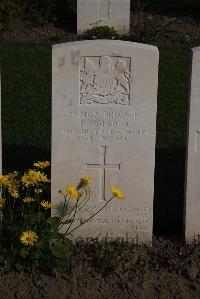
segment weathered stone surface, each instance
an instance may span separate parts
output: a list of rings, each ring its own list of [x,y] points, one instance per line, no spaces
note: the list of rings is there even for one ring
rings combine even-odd
[[[186,199],[186,208],[185,231],[185,235],[186,241],[191,242],[195,239],[200,239],[200,47],[198,47],[193,49],[192,68],[191,86],[189,115],[188,130],[188,146],[187,169]]]
[[[86,224],[72,236],[75,238],[93,238],[97,237],[101,240],[106,237],[110,239],[122,238],[139,242],[150,242],[152,238],[155,153],[156,121],[158,62],[158,51],[156,47],[136,43],[117,41],[97,40],[60,44],[53,46],[53,77],[52,132],[52,201],[57,204],[63,197],[56,192],[67,183],[77,184],[81,176],[88,176],[92,178],[91,191],[91,198],[80,218],[88,218],[105,204],[104,199],[110,198],[112,185],[119,185],[125,193],[126,199],[122,201],[114,199],[110,202],[106,209],[97,215],[90,223]]]
[[[125,34],[129,32],[130,14],[130,0],[77,0],[77,33],[80,34],[89,29],[97,22],[97,25],[114,27],[120,34]]]

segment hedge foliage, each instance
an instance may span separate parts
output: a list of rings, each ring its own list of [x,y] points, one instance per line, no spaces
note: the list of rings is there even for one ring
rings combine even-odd
[[[16,18],[40,25],[49,22],[56,22],[59,16],[62,11],[72,12],[76,11],[76,0],[41,0],[0,0],[0,24],[8,23],[13,22]]]
[[[13,0],[0,0],[0,27],[4,26],[3,25],[12,23],[16,18],[21,20],[30,22],[39,25],[51,22],[60,24],[60,18],[67,18],[71,14],[76,14],[77,0]],[[172,1],[166,0],[131,0],[131,9],[134,10],[143,9],[147,9],[152,8],[158,10],[166,10],[171,9],[175,10],[190,9],[200,9],[200,0],[176,0]]]

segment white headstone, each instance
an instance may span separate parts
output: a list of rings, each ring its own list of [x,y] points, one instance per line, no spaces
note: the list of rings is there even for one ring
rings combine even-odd
[[[130,14],[130,0],[77,0],[77,33],[80,34],[89,29],[90,29],[96,22],[98,26],[105,26],[114,27],[117,32],[121,34],[126,34],[129,32]]]
[[[57,191],[67,183],[77,184],[81,176],[88,176],[92,178],[91,191],[91,199],[88,203],[84,212],[85,218],[96,212],[111,195],[111,185],[119,185],[126,195],[126,199],[121,201],[113,199],[105,210],[100,213],[89,223],[85,225],[73,236],[85,238],[89,237],[102,239],[106,236],[111,239],[122,238],[132,240],[136,242],[150,242],[152,238],[155,152],[157,92],[158,68],[158,49],[153,46],[122,41],[95,40],[60,44],[53,46],[53,82],[52,127],[52,202],[57,203],[62,199]]]
[[[200,48],[193,48],[192,69],[191,87],[190,102],[188,142],[187,172],[186,199],[186,208],[185,231],[185,235],[186,241],[191,242],[195,239],[200,239]]]

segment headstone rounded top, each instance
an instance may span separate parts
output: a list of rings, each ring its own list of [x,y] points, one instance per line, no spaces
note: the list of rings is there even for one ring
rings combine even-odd
[[[192,48],[192,52],[200,52],[200,46],[198,47],[196,47]]]
[[[76,51],[77,51],[79,46],[83,45],[87,45],[106,46],[114,46],[118,47],[119,46],[128,47],[132,47],[137,48],[146,49],[154,51],[159,52],[157,47],[152,45],[135,42],[126,41],[120,40],[99,39],[95,40],[88,40],[71,42],[56,44],[52,46],[54,50],[54,48],[58,48],[73,47],[75,52]]]

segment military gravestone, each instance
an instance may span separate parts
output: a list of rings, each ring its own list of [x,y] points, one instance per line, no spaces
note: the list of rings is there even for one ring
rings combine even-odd
[[[53,82],[52,127],[52,202],[57,203],[62,199],[57,191],[67,183],[77,184],[81,176],[88,176],[92,178],[91,191],[91,199],[84,210],[82,217],[88,218],[98,210],[111,195],[111,185],[118,185],[123,189],[127,199],[121,201],[113,199],[106,208],[91,221],[74,234],[74,238],[97,238],[101,240],[106,237],[111,239],[122,238],[139,242],[150,242],[152,238],[153,210],[154,178],[157,95],[158,63],[158,51],[156,47],[142,44],[120,41],[96,40],[98,41],[86,41],[62,44],[53,46]]]
[[[190,104],[189,120],[188,141],[188,146],[187,169],[187,174],[186,197],[186,210],[185,231],[185,235],[186,241],[191,242],[195,239],[200,239],[200,48],[193,48],[192,71],[191,85]]]
[[[129,32],[130,14],[130,0],[77,0],[77,33],[80,34],[89,29],[95,24],[99,26],[105,26],[114,27],[117,32],[121,34],[126,34]]]

